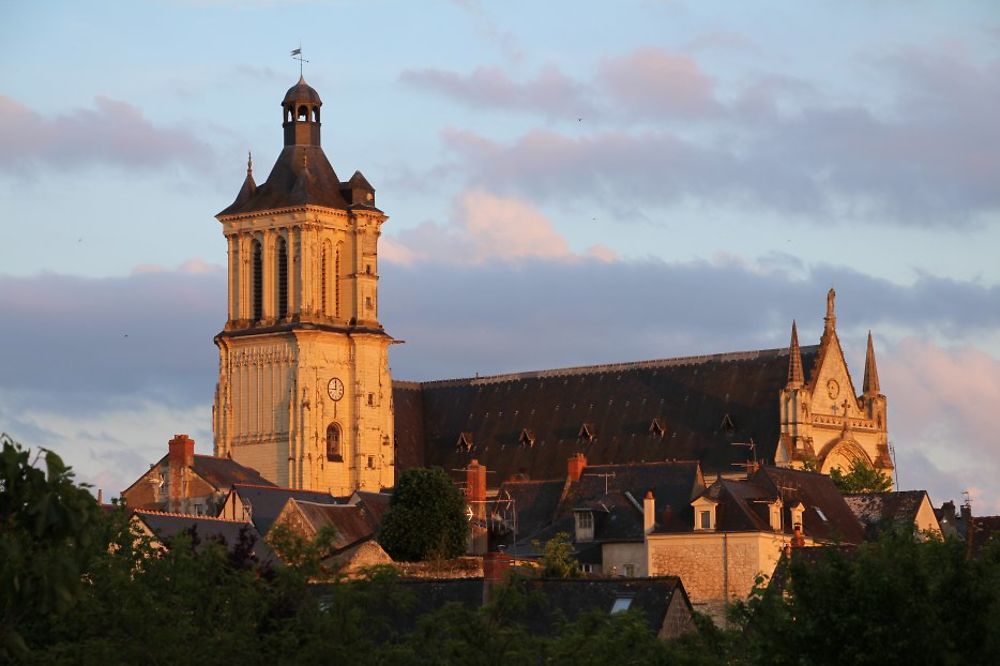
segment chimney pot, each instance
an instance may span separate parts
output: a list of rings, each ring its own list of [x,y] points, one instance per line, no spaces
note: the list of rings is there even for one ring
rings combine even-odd
[[[587,459],[583,453],[578,452],[568,459],[567,470],[567,475],[569,480],[574,482],[579,481],[583,471],[587,465]]]

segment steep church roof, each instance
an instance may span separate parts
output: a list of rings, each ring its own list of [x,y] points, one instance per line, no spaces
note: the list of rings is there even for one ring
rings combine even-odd
[[[398,466],[439,465],[446,469],[463,468],[475,457],[491,471],[490,485],[497,485],[518,473],[537,480],[564,477],[567,458],[582,451],[591,465],[666,460],[699,460],[706,472],[734,472],[749,456],[747,448],[732,443],[755,441],[757,459],[772,462],[780,433],[778,397],[788,378],[789,354],[788,348],[429,382],[394,382],[394,395]],[[803,369],[808,373],[816,359],[817,346],[800,347]],[[519,436],[526,428],[535,435],[530,442]],[[463,432],[471,445],[458,443]]]

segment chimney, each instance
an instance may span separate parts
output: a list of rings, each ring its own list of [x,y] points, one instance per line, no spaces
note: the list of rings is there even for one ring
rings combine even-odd
[[[794,528],[793,535],[791,542],[792,547],[804,547],[805,543],[804,536],[801,525],[797,523]]]
[[[644,533],[648,534],[652,532],[655,524],[655,499],[652,491],[647,491],[643,504]]]
[[[971,504],[968,500],[960,506],[961,521],[965,529],[966,553],[967,557],[971,557],[973,548],[974,536],[975,529],[974,524],[974,520],[972,516]]]
[[[574,482],[579,481],[583,471],[587,465],[587,459],[583,453],[578,452],[568,459],[567,474],[568,480]]]
[[[97,504],[99,505],[103,505],[103,489],[98,489],[97,498]]]
[[[499,552],[489,552],[484,554],[483,559],[484,584],[483,591],[483,604],[490,603],[493,588],[497,585],[503,583],[512,563],[512,558],[505,553]]]
[[[473,504],[473,511],[477,511],[484,504],[486,497],[486,467],[478,463],[478,460],[473,459],[466,468],[466,499]]]
[[[189,470],[194,461],[194,441],[184,434],[176,434],[168,444],[168,497],[167,510],[173,512],[182,512],[182,501],[187,495],[187,481],[189,474]]]
[[[486,467],[478,463],[474,458],[466,468],[466,475],[465,496],[472,516],[475,520],[471,522],[468,534],[467,553],[474,555],[486,553],[488,546],[488,533],[486,527]]]

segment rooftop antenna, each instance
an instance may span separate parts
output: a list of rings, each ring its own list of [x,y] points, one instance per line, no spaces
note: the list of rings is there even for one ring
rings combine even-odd
[[[749,479],[752,470],[756,470],[758,465],[756,456],[755,445],[753,438],[750,438],[748,442],[731,442],[731,446],[741,446],[749,448],[750,459],[743,463],[732,463],[733,466],[744,468]]]
[[[296,60],[298,60],[300,64],[300,78],[304,77],[303,76],[303,63],[309,62],[309,60],[306,60],[302,54],[301,40],[299,47],[291,51],[291,57]]]
[[[609,486],[609,478],[615,477],[615,473],[599,473],[587,474],[585,471],[584,474],[588,476],[603,477],[605,482],[605,494],[608,494]]]
[[[894,444],[892,440],[888,440],[887,442],[890,454],[893,464],[893,471],[895,482],[895,487],[898,492],[899,488],[900,488],[898,478],[898,465],[896,459]]]

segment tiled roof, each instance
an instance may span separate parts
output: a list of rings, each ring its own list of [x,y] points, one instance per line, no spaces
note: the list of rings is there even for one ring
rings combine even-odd
[[[251,507],[251,519],[258,530],[263,534],[267,533],[289,499],[326,504],[334,504],[338,500],[327,492],[292,489],[270,486],[241,484],[236,484],[233,490],[238,493],[241,501]]]
[[[927,493],[921,490],[879,493],[861,493],[845,495],[845,500],[852,511],[865,527],[868,538],[874,538],[887,529],[902,529],[910,531],[914,529],[918,511]]]
[[[279,155],[266,181],[248,196],[241,196],[228,207],[220,212],[219,216],[242,214],[260,211],[313,205],[337,209],[347,209],[348,205],[341,193],[342,185],[321,146],[315,145],[285,145]]]
[[[371,538],[377,529],[377,522],[363,504],[351,505],[336,505],[310,502],[304,500],[290,499],[317,533],[324,528],[332,528],[332,540],[331,545],[334,553]]]
[[[202,545],[212,541],[221,542],[231,552],[240,544],[241,538],[253,539],[252,554],[257,561],[263,564],[276,562],[274,553],[251,523],[201,516],[183,514],[138,510],[134,514],[155,534],[159,540],[169,547],[171,540],[183,533],[187,533],[198,539]]]
[[[806,507],[803,516],[803,527],[805,535],[820,539],[848,543],[860,543],[864,538],[863,528],[840,492],[827,475],[793,469],[765,466],[752,475],[751,482],[766,489],[775,496],[780,495],[786,510],[800,501]]]
[[[593,465],[673,459],[700,460],[706,472],[733,472],[735,463],[745,462],[746,449],[731,443],[755,440],[758,460],[772,461],[779,436],[779,393],[787,381],[789,358],[787,349],[767,350],[420,383],[394,382],[397,463],[401,469],[414,465],[438,465],[447,469],[465,467],[473,457],[497,473],[489,478],[496,485],[521,472],[537,480],[564,477],[567,457],[582,451]],[[810,371],[819,347],[801,347],[804,370]],[[471,433],[472,448],[455,446],[462,432]],[[579,436],[584,423],[593,424],[594,439]],[[535,435],[533,444],[518,440],[526,428]],[[666,430],[665,434],[652,427],[655,418]]]
[[[236,483],[246,483],[259,484],[265,486],[274,486],[271,482],[262,477],[257,470],[244,466],[230,459],[195,454],[192,469],[207,482],[219,490],[228,490]]]

